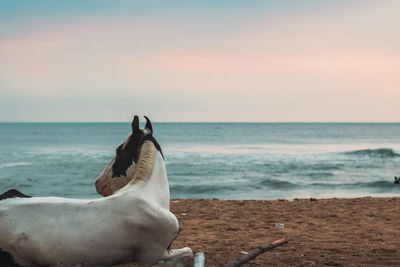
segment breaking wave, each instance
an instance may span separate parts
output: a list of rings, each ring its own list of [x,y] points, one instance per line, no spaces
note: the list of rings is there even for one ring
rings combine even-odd
[[[293,188],[298,187],[298,185],[287,181],[284,181],[272,179],[267,179],[263,181],[262,180],[261,184],[269,188],[276,189],[289,189]]]
[[[212,185],[186,185],[186,186],[176,184],[178,185],[170,185],[170,189],[171,193],[177,194],[182,193],[189,194],[187,193],[198,194],[206,193],[208,194],[213,193],[217,193],[226,192],[227,190],[232,191],[233,191],[238,188],[236,188],[232,186]]]
[[[20,166],[24,166],[31,165],[31,163],[27,162],[12,162],[10,163],[6,163],[0,164],[0,169],[5,168],[11,168]]]
[[[391,158],[396,157],[400,157],[400,153],[397,152],[390,148],[380,148],[376,149],[368,149],[351,151],[345,152],[345,154],[350,155],[367,156],[372,157]]]

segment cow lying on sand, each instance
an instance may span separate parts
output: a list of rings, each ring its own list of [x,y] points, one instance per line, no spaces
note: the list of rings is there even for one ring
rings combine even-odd
[[[193,256],[190,248],[169,250],[169,246],[179,233],[179,221],[169,210],[169,187],[161,148],[153,136],[151,123],[147,118],[146,130],[139,129],[139,120],[136,115],[132,123],[132,132],[121,146],[117,148],[116,155],[104,170],[96,181],[96,188],[99,193],[108,197],[97,199],[73,199],[50,197],[29,197],[13,189],[0,196],[0,259],[5,266],[12,265],[11,260],[22,266],[68,266],[73,265],[104,266],[131,261],[154,263],[158,261]]]

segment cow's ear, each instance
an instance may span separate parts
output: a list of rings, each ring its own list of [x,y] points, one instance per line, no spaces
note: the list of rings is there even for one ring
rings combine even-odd
[[[146,123],[145,128],[151,133],[153,133],[153,130],[151,122],[147,116],[144,116],[146,120]]]
[[[135,133],[139,131],[140,130],[139,127],[139,117],[136,115],[135,115],[131,125],[132,129],[132,133]]]

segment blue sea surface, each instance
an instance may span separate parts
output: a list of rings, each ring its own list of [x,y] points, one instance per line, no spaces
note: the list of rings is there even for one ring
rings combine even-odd
[[[400,196],[400,186],[393,183],[393,176],[400,176],[400,123],[153,123],[154,135],[163,149],[166,163],[172,198],[196,198],[251,199],[359,197],[366,196]],[[131,129],[129,123],[0,123],[0,191],[16,188],[28,195],[41,196],[60,196],[78,198],[100,197],[95,190],[94,183],[95,179],[114,155],[116,147],[125,140]]]

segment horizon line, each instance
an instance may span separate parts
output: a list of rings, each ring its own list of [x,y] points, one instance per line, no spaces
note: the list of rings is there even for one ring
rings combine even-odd
[[[266,123],[295,123],[308,123],[313,124],[311,123],[319,124],[323,123],[328,124],[337,124],[341,123],[344,124],[348,123],[348,124],[352,123],[367,124],[380,124],[389,123],[396,124],[400,123],[400,121],[342,121],[325,121],[327,122],[321,121],[152,121],[152,123],[228,123],[261,123],[259,124]],[[0,121],[1,124],[12,123],[16,124],[21,123],[21,124],[38,123],[44,123],[42,124],[49,123],[131,123],[128,121]]]

